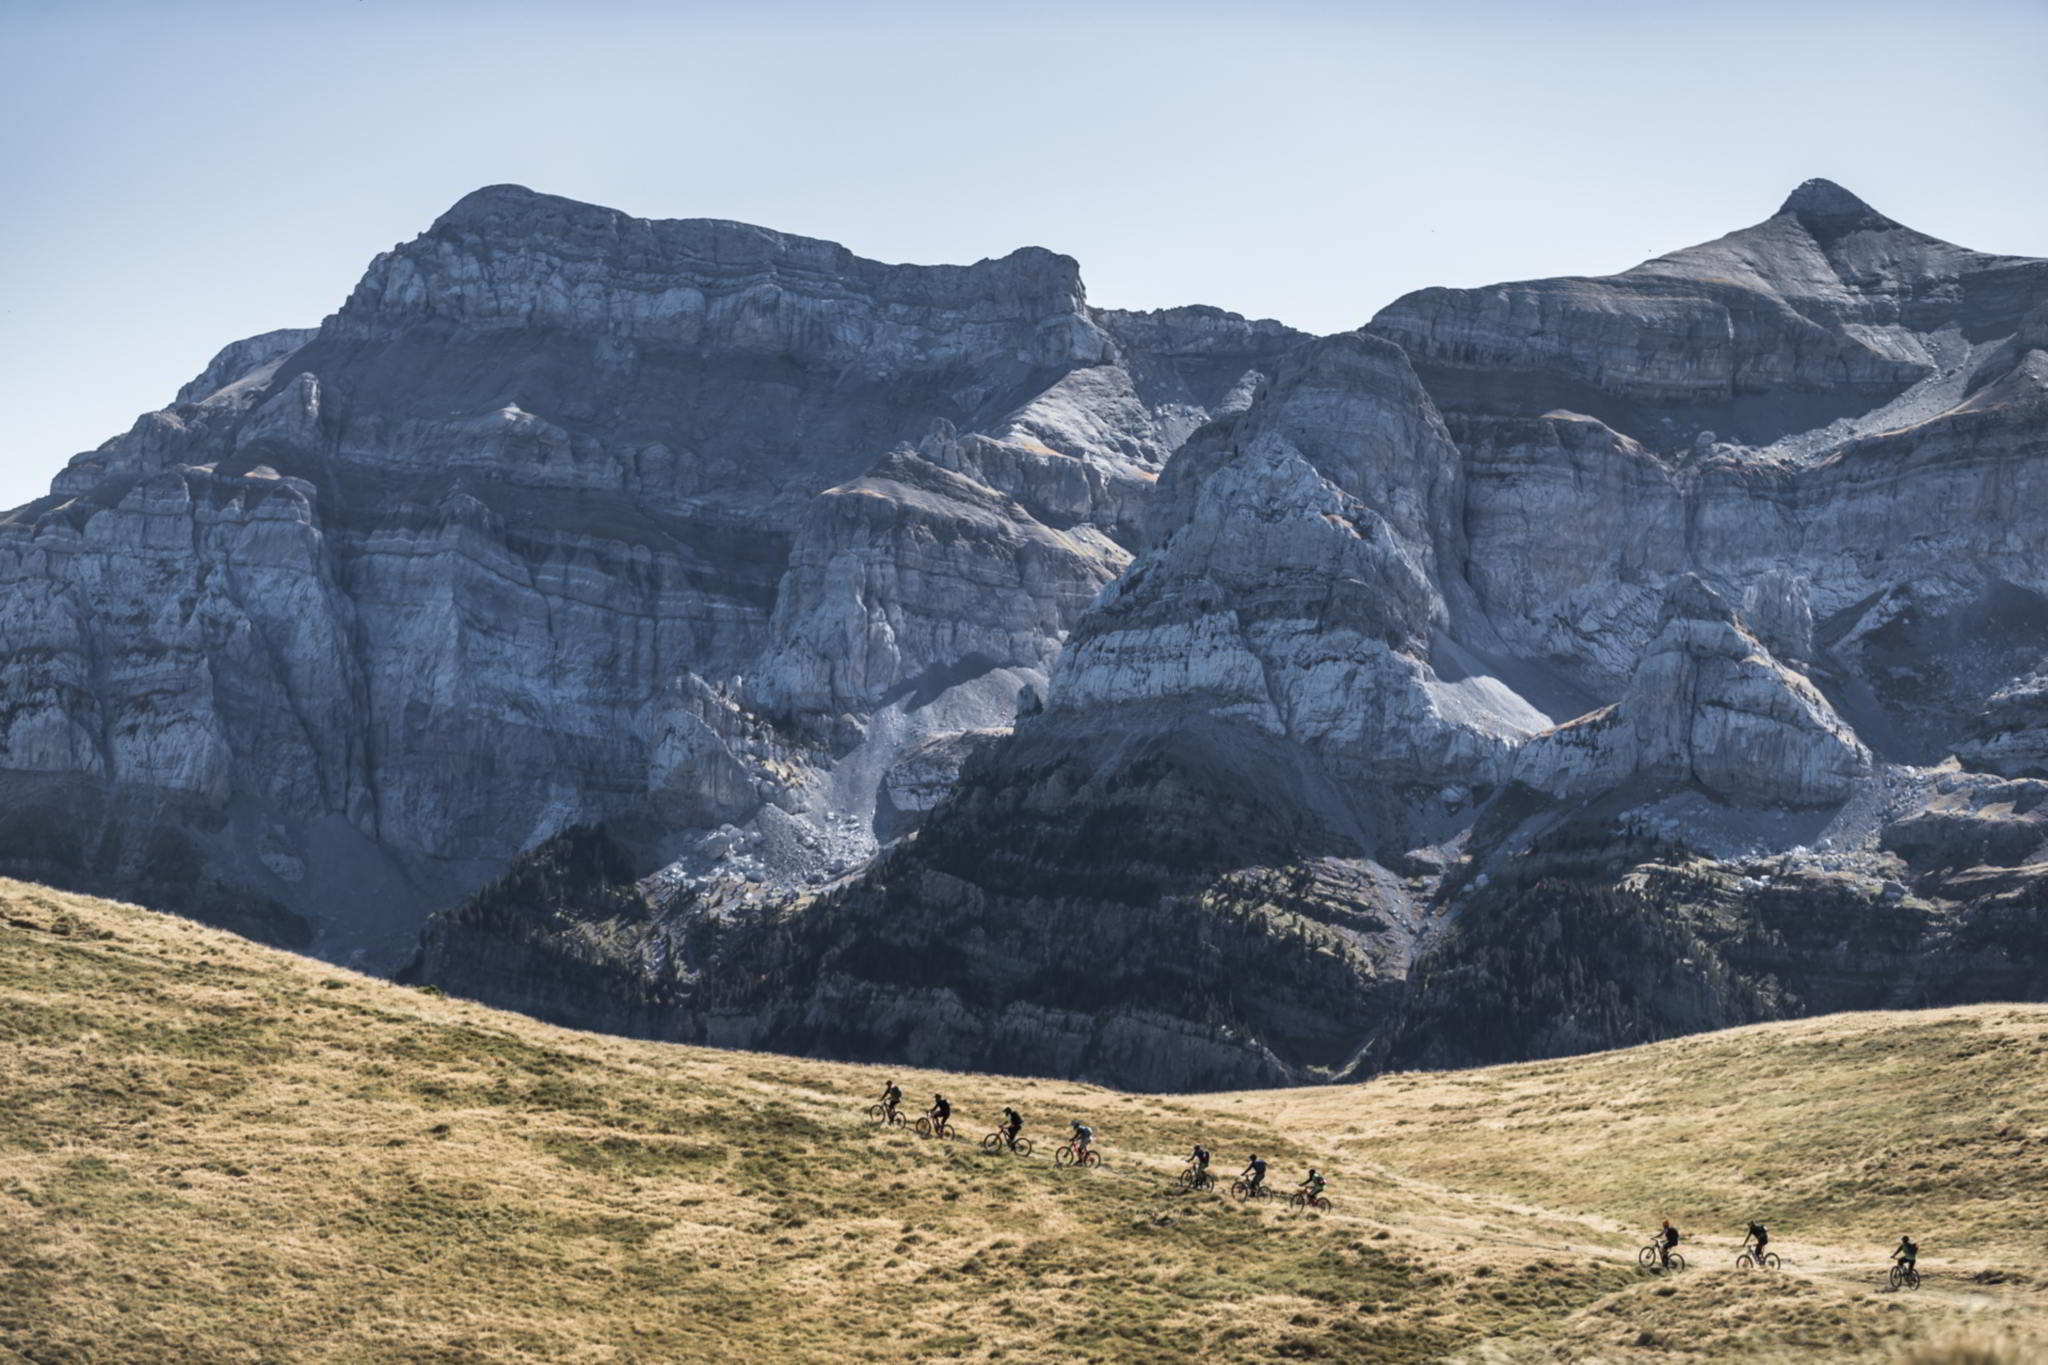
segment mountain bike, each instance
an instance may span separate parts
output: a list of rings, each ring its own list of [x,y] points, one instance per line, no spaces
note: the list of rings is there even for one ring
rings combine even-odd
[[[993,1154],[1002,1151],[1007,1143],[1010,1150],[1021,1156],[1029,1156],[1032,1150],[1031,1140],[1020,1137],[1011,1142],[1006,1131],[998,1130],[987,1135],[982,1141],[982,1150]]]
[[[1070,1142],[1059,1148],[1055,1155],[1056,1166],[1078,1165],[1091,1167],[1100,1165],[1100,1155],[1091,1147],[1080,1151]]]
[[[1330,1200],[1321,1196],[1311,1196],[1306,1189],[1295,1193],[1290,1200],[1291,1207],[1302,1209],[1314,1209],[1321,1212],[1328,1212],[1331,1208]]]
[[[1744,1271],[1760,1268],[1768,1270],[1778,1270],[1781,1265],[1780,1259],[1776,1253],[1765,1253],[1759,1258],[1746,1250],[1737,1257],[1736,1267]]]
[[[1272,1195],[1271,1189],[1262,1183],[1255,1186],[1242,1178],[1232,1183],[1231,1192],[1239,1200],[1254,1199],[1270,1199]]]
[[[936,1121],[928,1115],[920,1117],[916,1122],[915,1129],[921,1137],[936,1137],[950,1139],[957,1135],[950,1122]]]
[[[1888,1280],[1889,1288],[1895,1291],[1904,1288],[1917,1290],[1921,1283],[1921,1278],[1916,1268],[1903,1264],[1894,1264],[1889,1273]]]
[[[1675,1250],[1669,1253],[1668,1266],[1664,1260],[1659,1245],[1653,1243],[1642,1248],[1638,1254],[1638,1262],[1643,1268],[1655,1271],[1667,1268],[1674,1272],[1685,1270],[1686,1265],[1685,1258]]]
[[[893,1109],[877,1102],[866,1110],[866,1115],[871,1121],[887,1125],[905,1125],[908,1121],[900,1108]]]

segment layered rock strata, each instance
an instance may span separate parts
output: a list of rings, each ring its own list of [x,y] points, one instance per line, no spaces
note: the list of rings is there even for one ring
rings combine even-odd
[[[312,332],[278,332],[229,347],[165,410],[68,466],[48,497],[1,519],[0,855],[11,867],[199,908],[227,887],[312,926],[322,950],[399,961],[422,914],[461,895],[560,828],[609,820],[647,856],[745,844],[764,878],[796,886],[874,851],[877,794],[894,753],[926,734],[1005,725],[1093,594],[1126,562],[1143,498],[1186,431],[1236,404],[1297,334],[1207,309],[1123,315],[1088,308],[1073,261],[1035,248],[965,267],[883,266],[831,244],[726,222],[654,222],[502,185],[467,196],[419,238],[378,257],[342,309]],[[77,856],[51,854],[24,831],[52,822],[79,833]],[[191,871],[176,893],[142,863]]]
[[[650,924],[674,927],[658,1029],[668,1035],[965,1066],[1002,1063],[1159,1086],[1328,1078],[1393,1064],[1541,1055],[1816,1009],[2048,992],[2031,889],[2038,840],[1997,784],[2030,771],[2048,595],[2042,390],[2048,263],[1974,253],[1905,229],[1827,182],[1810,182],[1765,223],[1610,277],[1421,292],[1389,306],[1362,334],[1316,341],[1279,364],[1242,410],[1190,435],[1149,500],[1141,550],[1067,636],[1042,710],[979,749],[921,827],[843,886],[727,919],[698,897],[648,899]],[[469,910],[436,921],[423,961],[467,990],[492,990]],[[641,979],[632,957],[598,954],[615,982]]]

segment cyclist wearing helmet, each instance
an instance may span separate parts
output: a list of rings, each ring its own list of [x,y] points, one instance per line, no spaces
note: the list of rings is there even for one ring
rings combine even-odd
[[[1679,1243],[1681,1239],[1678,1231],[1667,1218],[1653,1243],[1658,1247],[1661,1265],[1669,1269],[1671,1252]]]

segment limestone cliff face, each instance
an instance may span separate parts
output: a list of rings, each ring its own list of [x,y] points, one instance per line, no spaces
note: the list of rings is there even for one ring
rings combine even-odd
[[[2038,676],[2048,637],[2048,524],[2041,523],[2048,263],[1975,254],[1900,227],[1831,184],[1810,182],[1766,223],[1606,278],[1424,292],[1392,304],[1361,333],[1308,343],[1220,402],[1162,471],[1123,568],[1065,636],[1041,707],[984,736],[916,831],[834,889],[735,912],[714,885],[646,884],[648,924],[627,950],[580,948],[581,970],[662,985],[664,1005],[623,1024],[676,1036],[963,1066],[1021,1066],[1158,1086],[1333,1078],[1389,1064],[1541,1055],[1822,1008],[2048,992],[2048,950],[2029,900],[2044,831],[2004,784],[2038,762]],[[491,993],[482,924],[504,907],[454,910],[432,926],[421,962],[460,989]],[[517,916],[526,943],[579,914],[573,895]],[[827,654],[846,667],[873,658],[873,629]]]
[[[395,963],[435,904],[412,971],[451,989],[581,1024],[725,1043],[1179,1087],[1336,1078],[1407,1060],[1536,1055],[1817,1008],[2048,993],[2039,906],[2048,561],[2048,262],[1983,255],[1912,232],[1827,182],[1809,182],[1766,222],[1614,275],[1411,294],[1357,332],[1317,339],[1201,307],[1138,314],[1090,308],[1074,261],[1036,248],[958,268],[880,265],[828,243],[725,222],[652,222],[507,186],[479,191],[373,266],[333,318],[230,346],[169,407],[66,468],[48,497],[0,518],[0,866],[224,917],[253,933]]]
[[[167,409],[69,465],[48,497],[0,520],[0,853],[19,869],[200,905],[145,869],[156,847],[214,891],[239,887],[333,951],[401,958],[417,922],[561,827],[600,819],[633,830],[638,849],[688,852],[729,824],[767,881],[799,885],[874,850],[877,792],[894,753],[925,735],[1007,722],[1093,594],[1122,566],[1142,498],[1187,430],[1229,404],[1297,335],[1205,309],[1143,316],[1090,311],[1073,261],[1036,248],[965,267],[883,266],[826,243],[726,222],[661,222],[500,185],[466,197],[419,238],[377,258],[344,306],[315,331],[274,333],[229,347]],[[53,821],[75,832],[76,854],[54,861],[35,833]]]
[[[1594,795],[1632,782],[1692,787],[1734,804],[1800,808],[1839,805],[1872,770],[1871,754],[1808,679],[1778,660],[1729,605],[1696,577],[1687,576],[1671,593],[1662,612],[1662,625],[1619,702],[1533,738],[1517,755],[1516,778],[1532,786],[1562,795]]]

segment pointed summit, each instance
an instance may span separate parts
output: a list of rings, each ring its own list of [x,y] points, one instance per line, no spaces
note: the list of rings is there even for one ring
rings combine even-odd
[[[1800,184],[1783,203],[1777,216],[1794,216],[1818,235],[1835,235],[1857,229],[1896,227],[1897,224],[1836,183],[1822,178],[1813,178]]]

